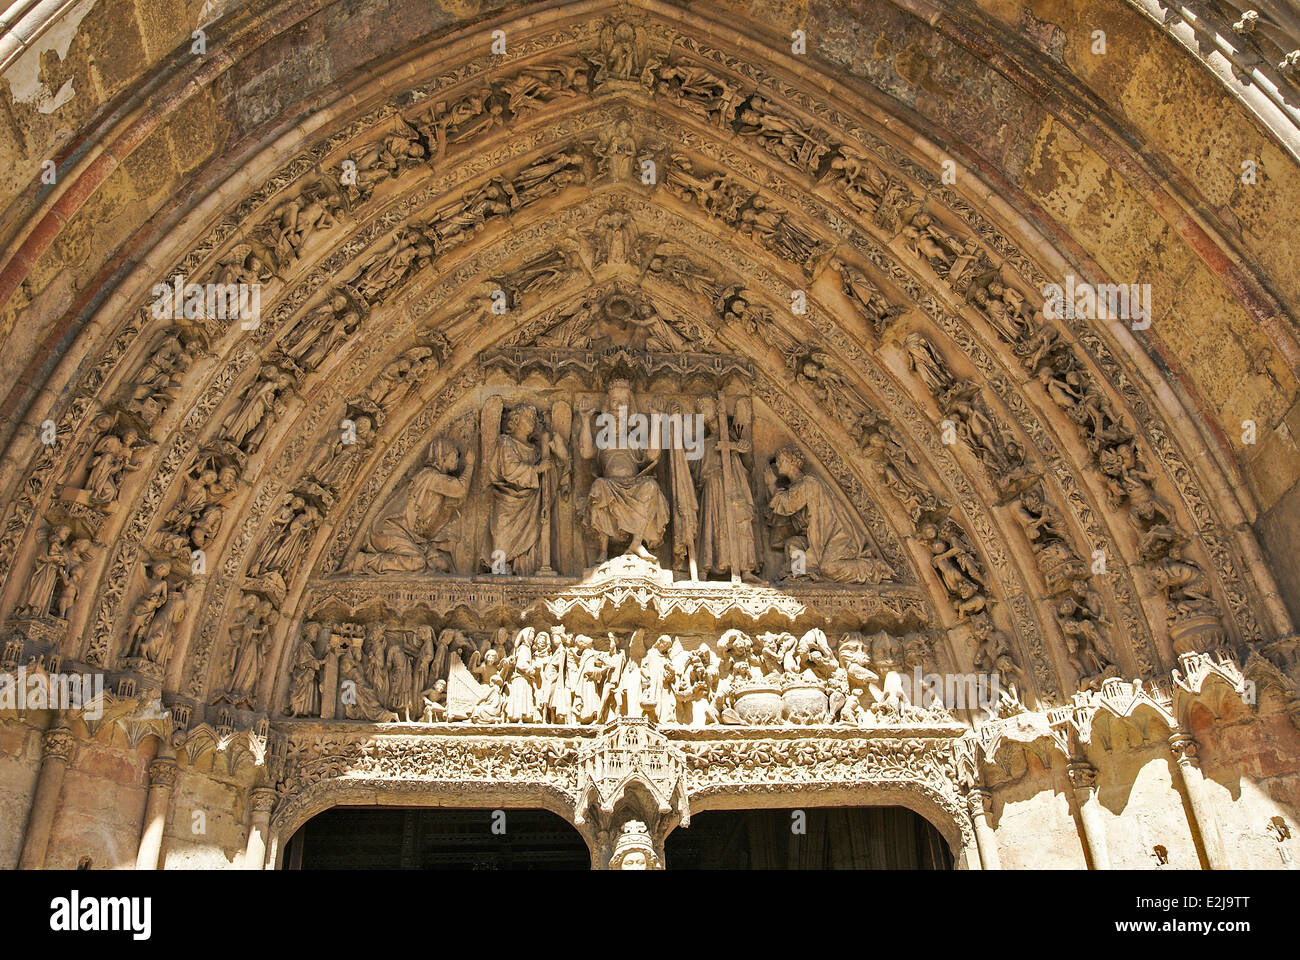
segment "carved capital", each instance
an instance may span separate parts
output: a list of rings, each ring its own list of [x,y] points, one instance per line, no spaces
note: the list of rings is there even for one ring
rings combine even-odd
[[[174,760],[166,758],[159,758],[154,760],[149,764],[148,771],[150,785],[166,788],[170,788],[174,785],[178,772],[178,766]]]
[[[274,789],[267,787],[259,787],[251,790],[249,801],[254,814],[269,814],[277,801],[277,794]]]
[[[1076,789],[1095,789],[1098,770],[1085,760],[1071,760],[1066,769],[1072,785]]]
[[[60,727],[47,730],[42,737],[43,754],[46,759],[56,759],[66,761],[70,758],[74,741],[74,737],[67,728]]]
[[[1193,736],[1184,732],[1176,732],[1169,737],[1169,745],[1177,762],[1183,766],[1194,767],[1199,765],[1199,745]]]
[[[975,817],[983,817],[988,814],[991,801],[991,792],[982,788],[971,788],[967,794],[967,802],[971,814]]]

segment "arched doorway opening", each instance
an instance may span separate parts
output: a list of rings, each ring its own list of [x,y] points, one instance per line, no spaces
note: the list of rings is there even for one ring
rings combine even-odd
[[[560,816],[542,809],[476,809],[361,807],[345,806],[328,809],[304,824],[289,841],[284,861],[286,869],[479,869],[483,870],[590,869],[591,855],[581,835]]]
[[[665,839],[665,856],[667,869],[953,869],[952,855],[941,833],[921,815],[902,807],[825,807],[798,809],[709,810],[692,816],[690,827],[673,830]]]

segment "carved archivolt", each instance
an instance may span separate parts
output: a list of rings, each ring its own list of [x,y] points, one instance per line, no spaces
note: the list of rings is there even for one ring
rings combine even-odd
[[[141,290],[133,313],[114,319],[96,360],[52,415],[57,440],[33,448],[0,533],[8,659],[55,654],[117,673],[192,710],[195,723],[253,727],[273,715],[331,723],[420,710],[423,686],[340,713],[342,684],[374,681],[349,640],[345,653],[307,626],[408,634],[413,659],[433,631],[517,638],[547,617],[593,631],[638,606],[713,649],[729,631],[777,617],[792,635],[831,628],[827,667],[852,671],[854,633],[926,634],[926,666],[995,673],[1035,705],[1064,705],[1078,690],[1110,690],[1119,676],[1158,677],[1187,655],[1241,648],[1284,686],[1295,662],[1275,641],[1287,625],[1258,622],[1269,586],[1248,573],[1231,529],[1113,342],[1085,323],[1044,317],[1037,238],[1005,229],[847,103],[719,41],[648,17],[518,30],[508,57],[455,60],[294,155],[195,241],[169,274],[202,283],[259,285],[263,313],[252,327],[198,305],[158,319]],[[378,739],[371,754],[349,733],[291,754],[284,810],[320,782],[504,777],[572,798],[575,737],[439,734]],[[847,782],[910,784],[953,811],[951,759],[932,742],[898,737],[682,741],[690,790],[797,788],[825,761]],[[599,416],[643,411],[702,417],[703,461],[595,443]],[[590,578],[623,550],[654,566],[643,581],[603,568],[617,583]]]

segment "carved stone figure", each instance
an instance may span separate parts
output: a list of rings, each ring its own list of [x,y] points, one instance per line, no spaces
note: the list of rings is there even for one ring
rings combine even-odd
[[[85,487],[91,503],[106,513],[117,502],[122,481],[126,474],[139,468],[143,459],[143,450],[148,444],[140,440],[139,433],[132,426],[123,427],[120,434],[107,431],[95,445]]]
[[[262,671],[274,640],[273,629],[280,616],[269,599],[259,598],[251,605],[238,634],[239,645],[236,651],[227,688],[228,695],[233,703],[245,703],[251,706]],[[237,638],[232,632],[232,641]]]
[[[266,573],[275,572],[286,580],[292,575],[300,558],[309,546],[322,518],[321,510],[305,497],[296,493],[285,494],[273,530],[262,543],[248,568],[249,575],[256,577]]]
[[[55,591],[65,568],[68,558],[68,540],[72,532],[71,528],[63,523],[46,527],[43,538],[43,543],[28,581],[25,600],[18,609],[23,616],[42,618],[50,615]]]
[[[700,66],[684,63],[666,65],[658,69],[654,88],[656,94],[675,102],[683,109],[716,126],[730,128],[739,104],[744,98],[737,86]]]
[[[867,411],[860,422],[862,432],[859,438],[859,446],[864,456],[872,465],[882,482],[906,509],[913,522],[919,522],[923,512],[934,509],[937,503],[915,460],[910,455],[889,423],[873,411]]]
[[[640,175],[636,164],[642,153],[632,132],[632,124],[625,118],[619,120],[609,132],[589,141],[592,151],[599,160],[599,173],[605,178],[614,182],[638,180]]]
[[[55,603],[54,615],[59,619],[67,620],[80,591],[80,587],[90,563],[92,547],[91,541],[80,537],[72,543],[60,572],[59,586]]]
[[[1114,651],[1102,628],[1110,625],[1102,615],[1101,600],[1081,579],[1072,584],[1071,594],[1060,601],[1057,611],[1057,619],[1065,638],[1069,663],[1077,670],[1082,682],[1092,681],[1095,686],[1103,677],[1118,674]]]
[[[559,436],[543,429],[536,443],[532,438],[538,431],[540,418],[537,409],[529,404],[518,404],[505,417],[505,430],[501,431],[501,405],[499,399],[485,407],[481,421],[485,479],[491,494],[489,552],[484,561],[488,568],[501,573],[500,564],[505,564],[514,575],[528,576],[549,566],[549,527],[556,489],[545,482],[549,474],[562,473],[567,477],[569,459],[567,449]]]
[[[825,483],[815,476],[804,473],[804,457],[797,447],[787,446],[778,452],[765,474],[769,510],[776,515],[793,517],[799,533],[785,541],[786,576],[805,576],[849,583],[878,583],[891,575],[890,565],[870,555],[865,546],[863,535]]]
[[[202,342],[196,337],[184,337],[178,329],[171,329],[161,336],[147,359],[136,373],[133,381],[130,398],[124,403],[124,409],[138,417],[148,426],[153,426],[174,397],[185,373],[202,352]]]
[[[144,592],[133,607],[130,635],[132,647],[131,655],[159,665],[166,665],[175,637],[175,630],[185,616],[187,603],[184,584],[170,586],[166,579],[170,572],[170,565],[164,561],[154,565],[153,576]]]
[[[734,574],[754,581],[758,565],[755,522],[756,516],[745,458],[753,451],[749,440],[742,437],[734,438],[724,410],[714,397],[705,395],[696,400],[696,410],[704,429],[702,456],[690,463],[698,490],[699,514],[698,562],[701,570],[719,574]]]
[[[913,202],[911,191],[902,181],[885,173],[864,154],[852,146],[843,145],[831,162],[827,177],[834,179],[849,201],[860,210],[871,215],[876,225],[892,234],[899,229],[902,211]]]
[[[894,319],[903,312],[902,308],[893,306],[866,274],[839,257],[833,257],[829,262],[829,267],[840,275],[841,289],[844,295],[852,301],[877,337],[881,337]]]
[[[756,94],[738,114],[736,128],[740,133],[754,136],[765,149],[792,165],[810,173],[818,172],[822,156],[829,150],[829,144],[822,141],[815,132],[804,129],[798,122],[780,114],[772,100]]]
[[[256,379],[240,393],[240,405],[223,421],[222,432],[223,437],[246,455],[254,454],[278,417],[286,411],[285,398],[292,389],[292,376],[274,365],[264,364]]]
[[[954,379],[949,371],[946,363],[931,344],[920,333],[909,333],[904,341],[909,368],[916,373],[925,385],[929,393],[937,399],[945,396],[954,383]]]
[[[444,572],[451,571],[453,547],[466,532],[460,527],[457,506],[467,496],[477,456],[472,449],[466,452],[463,466],[459,470],[460,452],[451,441],[440,438],[430,444],[424,466],[413,475],[407,485],[392,496],[371,524],[362,542],[361,550],[354,559],[352,569],[376,572],[433,570]]]
[[[1171,615],[1176,618],[1217,612],[1217,605],[1213,595],[1210,579],[1198,565],[1185,557],[1183,545],[1176,543],[1170,546],[1167,556],[1151,565],[1152,578],[1159,588],[1166,591]]]
[[[342,196],[327,187],[320,181],[306,186],[299,195],[288,199],[278,206],[266,226],[265,240],[274,252],[278,272],[282,275],[286,268],[297,262],[307,242],[314,234],[333,228],[337,222],[336,217],[342,214],[343,202]],[[358,171],[358,178],[365,177],[370,171]]]
[[[394,130],[369,147],[355,153],[351,159],[354,165],[351,184],[345,185],[356,201],[368,199],[377,184],[387,179],[396,178],[405,170],[416,166],[423,162],[428,152],[418,131],[399,116],[394,119]]]
[[[321,709],[320,672],[326,658],[315,656],[315,637],[306,637],[301,639],[295,649],[290,667],[290,680],[286,715],[292,717],[319,717]]]
[[[630,383],[614,379],[607,388],[602,415],[613,428],[599,432],[604,440],[598,444],[592,435],[590,414],[594,405],[586,400],[578,406],[581,416],[580,455],[587,460],[594,460],[598,473],[590,488],[585,521],[597,534],[600,544],[598,562],[603,562],[609,555],[609,541],[629,538],[628,552],[653,561],[656,557],[646,548],[656,546],[662,541],[669,518],[668,503],[652,471],[660,456],[660,449],[634,448],[633,444],[620,445],[617,437],[627,435],[627,429],[617,430],[617,423],[628,423],[636,413]]]
[[[376,692],[367,679],[362,664],[362,646],[352,645],[346,650],[339,663],[340,680],[339,701],[343,708],[344,716],[348,719],[372,721],[397,721],[397,714],[385,707]]]
[[[374,255],[351,283],[369,305],[383,301],[403,282],[410,273],[431,261],[434,255],[434,247],[421,233],[411,228],[403,227],[394,234],[388,244]]]
[[[281,349],[304,371],[315,370],[325,358],[334,353],[360,329],[364,317],[349,295],[343,292],[336,292],[327,302],[299,319],[280,343]]]
[[[789,219],[787,215],[759,196],[754,196],[747,208],[741,211],[738,229],[753,238],[783,259],[808,269],[822,250],[822,242]]]
[[[966,617],[984,610],[987,604],[987,589],[979,562],[965,544],[960,529],[950,520],[942,531],[935,523],[926,523],[918,531],[919,538],[930,548],[930,561],[953,602],[959,616]]]

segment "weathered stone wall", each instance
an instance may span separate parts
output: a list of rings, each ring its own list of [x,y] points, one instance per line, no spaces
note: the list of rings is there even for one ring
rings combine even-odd
[[[133,750],[128,744],[78,739],[65,776],[57,813],[53,823],[46,865],[50,869],[76,869],[83,858],[90,858],[93,869],[131,869],[135,867],[147,790],[146,770],[153,748],[143,744]]]
[[[29,812],[31,808],[41,761],[41,731],[32,725],[0,720],[0,869],[14,869],[19,862]]]

